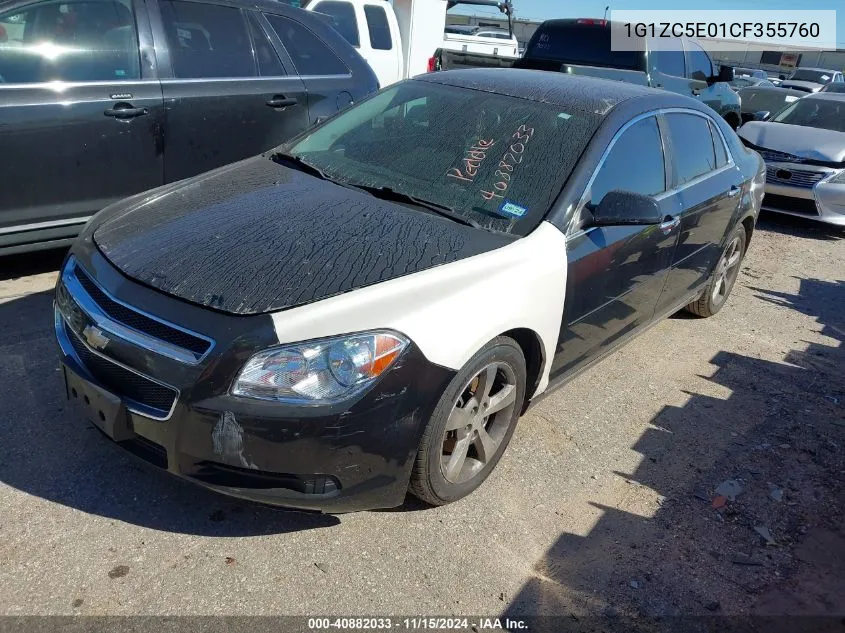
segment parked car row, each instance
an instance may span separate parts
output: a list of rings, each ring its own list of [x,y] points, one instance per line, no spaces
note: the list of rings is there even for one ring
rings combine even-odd
[[[611,45],[611,22],[602,19],[583,18],[548,20],[540,25],[527,45],[524,54],[512,63],[508,60],[489,56],[443,50],[437,52],[430,65],[432,69],[446,70],[476,66],[533,69],[604,78],[663,89],[694,98],[714,109],[735,129],[741,124],[740,99],[731,88],[730,82],[734,80],[733,68],[716,66],[708,53],[695,40],[674,40],[671,45],[644,40],[642,51],[617,51]]]
[[[66,0],[14,0],[0,5],[0,23],[7,37],[0,44],[0,250],[5,253],[68,244],[90,216],[116,200],[265,151],[378,89],[374,72],[336,31],[316,15],[268,0]]]

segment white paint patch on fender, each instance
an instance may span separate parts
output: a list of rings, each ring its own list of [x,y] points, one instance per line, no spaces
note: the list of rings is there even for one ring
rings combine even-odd
[[[545,368],[535,395],[545,390],[561,327],[567,276],[566,240],[564,234],[551,224],[543,222],[533,233],[506,246],[493,251],[360,289],[304,306],[271,314],[279,343],[291,343],[348,333],[377,329],[392,329],[411,338],[431,362],[457,370],[488,342],[503,332],[517,328],[528,328],[539,336],[545,351]]]

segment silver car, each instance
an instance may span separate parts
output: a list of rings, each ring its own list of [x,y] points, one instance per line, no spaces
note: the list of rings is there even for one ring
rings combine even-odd
[[[798,68],[784,80],[780,84],[782,87],[795,89],[813,93],[820,91],[823,86],[833,83],[841,83],[845,82],[845,76],[842,72],[838,71],[820,68]]]
[[[760,153],[766,163],[767,173],[762,209],[809,218],[845,227],[845,93],[825,93],[807,96],[796,101],[767,121],[752,121],[742,126],[737,132],[745,144]]]

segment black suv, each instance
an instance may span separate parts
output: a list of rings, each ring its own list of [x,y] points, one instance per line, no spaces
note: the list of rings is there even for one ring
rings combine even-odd
[[[91,214],[119,199],[260,153],[294,136],[319,120],[377,90],[377,79],[363,58],[319,16],[268,0],[13,0],[0,3],[0,254],[68,244]]]
[[[515,67],[557,71],[624,81],[664,89],[697,99],[715,110],[735,129],[741,124],[740,100],[728,83],[734,79],[733,68],[726,66],[718,67],[704,49],[694,40],[643,39],[640,43],[641,50],[635,51],[612,50],[611,41],[612,29],[624,29],[624,24],[597,19],[583,18],[550,20],[541,24],[527,45],[524,57],[515,63]]]

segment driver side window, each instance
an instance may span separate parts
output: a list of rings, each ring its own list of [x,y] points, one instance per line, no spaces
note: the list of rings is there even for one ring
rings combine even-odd
[[[665,162],[661,138],[657,122],[653,115],[632,124],[615,142],[599,170],[591,187],[590,198],[590,206],[595,209],[610,190],[623,190],[652,196],[666,191]]]

